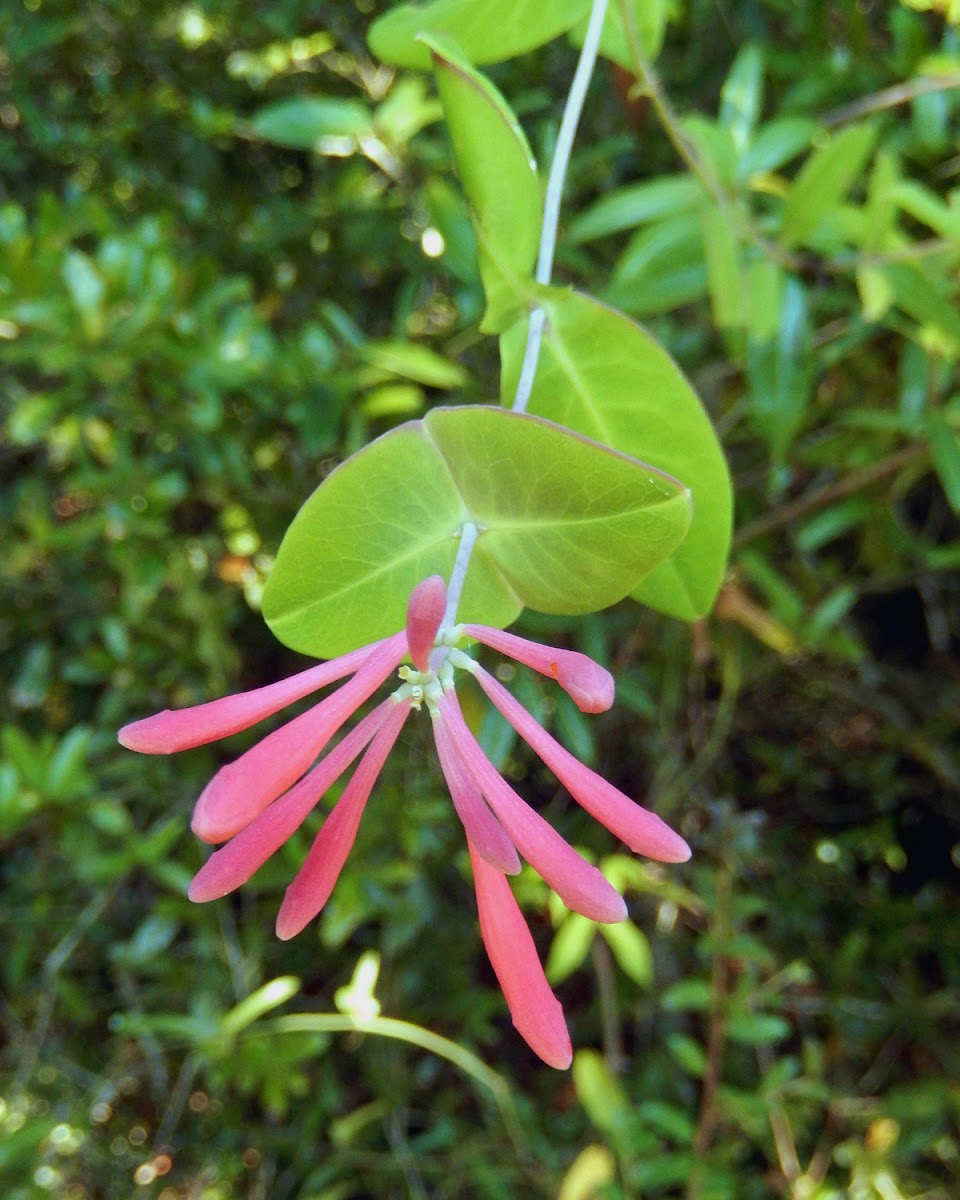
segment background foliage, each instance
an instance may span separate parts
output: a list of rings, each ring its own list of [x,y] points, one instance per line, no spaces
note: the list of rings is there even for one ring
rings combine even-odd
[[[184,888],[202,857],[185,820],[220,751],[146,762],[117,750],[114,730],[131,717],[277,678],[301,661],[271,640],[256,610],[271,559],[294,512],[331,466],[375,435],[441,401],[495,399],[500,364],[478,328],[484,305],[474,242],[428,77],[378,67],[363,41],[378,4],[104,1],[81,7],[6,0],[0,6],[0,471],[3,911],[0,1177],[8,1197],[639,1197],[952,1197],[960,1184],[958,867],[960,561],[958,96],[960,46],[945,3],[674,2],[654,69],[639,60],[597,72],[569,184],[556,280],[596,293],[647,323],[689,373],[721,431],[737,484],[738,533],[729,577],[712,617],[691,627],[626,603],[578,622],[524,615],[525,629],[594,652],[618,675],[618,706],[590,723],[518,671],[514,686],[577,752],[677,823],[696,849],[690,867],[660,871],[621,856],[476,706],[507,769],[628,893],[632,922],[603,932],[556,909],[533,877],[519,891],[582,1048],[569,1077],[542,1069],[513,1034],[480,947],[461,839],[417,731],[387,768],[351,863],[320,922],[287,946],[271,936],[278,892],[302,846],[283,851],[234,902],[191,907]],[[574,55],[564,39],[489,71],[519,114],[538,160],[548,162]],[[380,964],[375,993],[383,1011],[453,1040],[497,1072],[383,1036],[276,1025],[280,1013],[358,1014]]]

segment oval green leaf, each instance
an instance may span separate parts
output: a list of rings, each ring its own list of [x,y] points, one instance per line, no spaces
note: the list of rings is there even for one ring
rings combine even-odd
[[[426,46],[417,40],[419,34],[451,35],[470,61],[477,64],[500,62],[525,53],[556,38],[572,27],[590,7],[590,0],[485,0],[434,0],[430,3],[410,3],[397,6],[374,22],[368,34],[368,44],[373,54],[386,63],[418,70],[430,70],[430,56]]]
[[[480,528],[458,614],[462,620],[505,626],[527,605],[551,613],[584,613],[615,603],[670,554],[685,534],[690,518],[689,493],[663,473],[543,419],[485,406],[434,409],[424,420],[405,424],[379,438],[332,472],[298,513],[284,539],[263,597],[263,615],[277,637],[292,648],[319,657],[331,657],[402,628],[410,590],[428,574],[450,575],[463,525],[470,520]]]
[[[541,355],[528,410],[549,418],[632,457],[642,459],[686,483],[693,496],[693,519],[688,535],[676,551],[631,592],[635,598],[655,609],[690,621],[704,615],[711,608],[724,573],[731,538],[732,490],[724,455],[705,410],[676,364],[648,333],[624,315],[578,293],[547,289],[542,293],[547,319]],[[508,404],[516,392],[526,339],[526,320],[501,337],[502,395]]]
[[[520,317],[527,293],[522,281],[530,279],[536,260],[542,219],[543,193],[532,151],[518,121],[501,93],[446,42],[429,38],[440,98],[461,181],[477,233],[479,268],[488,304],[481,328],[486,332],[498,333]]]
[[[871,125],[862,124],[850,126],[830,138],[808,158],[798,173],[784,204],[780,239],[786,247],[806,243],[825,218],[841,201],[863,170],[874,144],[877,130]]]
[[[363,103],[353,100],[324,97],[298,97],[268,105],[257,112],[251,122],[252,132],[262,139],[288,148],[310,150],[316,148],[324,137],[360,137],[371,133],[373,128],[372,115]]]

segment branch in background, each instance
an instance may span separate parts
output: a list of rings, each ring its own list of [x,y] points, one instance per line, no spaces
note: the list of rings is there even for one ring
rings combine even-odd
[[[953,72],[937,76],[924,76],[886,88],[828,112],[820,118],[821,123],[829,129],[874,113],[908,103],[921,96],[960,89],[960,73]]]
[[[689,171],[720,207],[727,207],[730,199],[723,185],[710,166],[699,157],[695,149],[685,136],[680,119],[675,112],[661,84],[658,74],[646,55],[639,37],[631,5],[625,0],[618,0],[628,46],[633,63],[634,74],[643,91],[648,97],[665,133]]]
[[[733,546],[738,548],[762,536],[821,509],[839,500],[855,494],[912,464],[923,461],[929,454],[929,446],[925,441],[911,445],[869,466],[853,472],[818,490],[800,497],[745,525],[734,537]]]
[[[716,1093],[722,1081],[723,1058],[726,1040],[726,1006],[729,984],[729,973],[725,947],[730,935],[729,923],[732,887],[732,869],[727,863],[718,869],[715,902],[709,934],[713,957],[711,968],[706,1056],[706,1065],[701,1094],[701,1101],[693,1147],[694,1166],[688,1179],[685,1194],[687,1200],[698,1200],[701,1194],[703,1161],[710,1147],[719,1117],[716,1105]]]

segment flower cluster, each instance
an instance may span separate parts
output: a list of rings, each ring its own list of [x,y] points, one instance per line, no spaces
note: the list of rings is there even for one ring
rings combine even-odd
[[[192,901],[219,899],[245,882],[296,831],[323,795],[356,759],[360,760],[342,794],[326,818],[302,866],[287,889],[277,917],[277,935],[286,940],[299,932],[323,909],[353,844],[371,790],[410,712],[425,705],[430,715],[440,765],[465,834],[473,870],[482,938],[518,1032],[547,1064],[568,1067],[573,1053],[563,1013],[546,980],[533,941],[505,876],[518,873],[522,855],[571,908],[598,922],[616,922],[627,916],[624,901],[612,885],[517,794],[489,761],[464,720],[453,682],[456,670],[470,671],[489,699],[585,809],[636,852],[667,862],[685,862],[690,853],[686,843],[654,814],[640,806],[576,759],[486,670],[457,646],[467,638],[480,642],[554,679],[584,712],[604,712],[612,703],[615,683],[608,672],[582,653],[547,647],[494,628],[473,624],[444,627],[446,591],[442,578],[434,575],[413,589],[404,631],[268,686],[190,708],[163,712],[123,727],[118,736],[124,747],[144,753],[171,753],[205,744],[243,730],[328,684],[351,677],[317,705],[271,733],[215,775],[196,802],[191,828],[202,841],[221,845],[201,868],[188,890]],[[326,753],[322,752],[353,713],[398,669],[402,683]]]

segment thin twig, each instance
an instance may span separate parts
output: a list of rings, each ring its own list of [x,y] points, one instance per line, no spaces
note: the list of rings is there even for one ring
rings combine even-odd
[[[609,947],[602,937],[596,936],[591,947],[591,959],[596,978],[600,1003],[602,1034],[605,1062],[613,1074],[622,1074],[626,1064],[621,1033],[621,1026],[612,959]]]
[[[802,1172],[794,1136],[788,1114],[777,1092],[767,1097],[768,1118],[776,1149],[781,1171],[793,1194],[794,1185]],[[763,1075],[767,1075],[774,1065],[774,1059],[769,1046],[761,1045],[756,1047],[758,1065]]]
[[[619,0],[619,5],[634,73],[644,92],[648,98],[668,139],[687,168],[719,206],[726,207],[730,197],[710,165],[702,160],[684,134],[681,122],[663,88],[656,70],[646,55],[636,27],[632,5],[626,0]]]
[[[93,896],[81,912],[71,928],[48,955],[42,969],[45,991],[37,1013],[31,1033],[21,1059],[14,1086],[20,1089],[25,1088],[30,1078],[49,1028],[57,998],[57,981],[60,973],[81,943],[85,935],[98,920],[112,900],[115,893],[115,887]]]
[[[960,71],[937,76],[924,76],[886,88],[833,110],[820,118],[821,123],[829,129],[871,114],[911,102],[918,97],[950,90],[960,89]]]
[[[734,232],[740,239],[754,244],[769,258],[785,268],[796,271],[803,269],[804,262],[765,237],[745,210],[735,205],[735,199],[717,175],[709,161],[703,158],[685,135],[680,117],[676,114],[653,65],[645,54],[635,23],[632,7],[628,0],[619,0],[621,12],[634,73],[650,103],[668,139],[691,174],[727,217]]]
[[[168,1101],[158,1125],[153,1141],[153,1153],[168,1151],[172,1144],[174,1135],[191,1092],[195,1078],[201,1066],[201,1060],[196,1054],[188,1053],[184,1059],[170,1093]]]
[[[927,442],[917,442],[869,466],[853,472],[815,491],[800,497],[747,524],[736,533],[733,544],[737,548],[821,509],[839,500],[855,494],[915,463],[923,461],[930,453]]]
[[[707,1062],[702,1086],[700,1107],[693,1145],[694,1167],[688,1179],[686,1191],[686,1200],[698,1200],[704,1162],[711,1144],[718,1119],[716,1095],[722,1079],[723,1061],[726,1042],[726,1007],[729,979],[726,945],[729,935],[729,924],[732,882],[732,870],[729,865],[724,865],[717,874],[715,905],[712,917],[711,942],[713,953],[709,991],[708,1024],[706,1055]]]
[[[703,158],[684,133],[682,121],[673,108],[655,68],[646,56],[635,25],[631,4],[626,0],[619,0],[634,74],[649,100],[665,134],[688,170],[719,208],[727,214],[735,234],[757,247],[764,255],[784,268],[797,272],[813,270],[830,275],[847,275],[865,267],[923,258],[953,248],[949,239],[935,238],[892,252],[842,256],[832,260],[793,254],[764,235],[747,212],[735,206],[733,196],[718,177],[709,161]],[[960,72],[937,77],[926,77],[890,88],[820,117],[820,123],[830,128],[880,109],[909,101],[916,96],[960,88]]]

